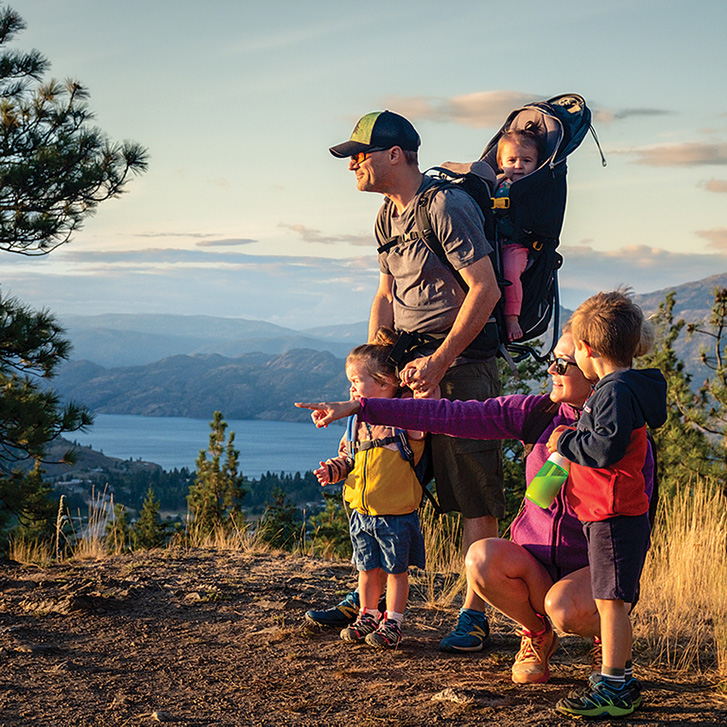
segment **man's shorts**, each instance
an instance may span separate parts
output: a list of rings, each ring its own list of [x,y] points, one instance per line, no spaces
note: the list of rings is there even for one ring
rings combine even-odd
[[[391,574],[405,573],[410,565],[425,569],[425,547],[417,511],[406,515],[386,515],[376,516],[366,515],[354,510],[349,522],[351,540],[353,548],[352,562],[359,571],[368,571],[380,568]]]
[[[444,512],[458,511],[466,518],[476,518],[486,516],[503,517],[505,513],[505,500],[503,487],[502,448],[500,441],[456,438],[445,435],[432,435],[432,455],[437,497]],[[450,367],[440,384],[442,397],[451,400],[483,400],[500,395],[501,385],[496,359],[492,358],[485,361],[464,364]]]
[[[640,577],[650,543],[650,527],[648,514],[637,516],[615,516],[603,521],[584,523],[583,527],[588,543],[592,590],[594,599],[613,600],[621,600],[633,604],[637,598]]]

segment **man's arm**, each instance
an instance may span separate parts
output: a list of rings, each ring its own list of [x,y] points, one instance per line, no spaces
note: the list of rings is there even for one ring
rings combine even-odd
[[[393,303],[393,276],[380,272],[379,285],[374,298],[371,308],[370,313],[368,333],[368,341],[370,342],[374,340],[376,332],[380,327],[385,326],[393,329],[394,324]]]
[[[483,257],[472,264],[458,271],[468,287],[468,291],[452,327],[443,342],[431,356],[415,359],[408,364],[401,373],[402,382],[411,386],[415,391],[424,393],[432,390],[437,386],[452,363],[483,329],[500,297],[500,293],[495,274],[489,257]]]

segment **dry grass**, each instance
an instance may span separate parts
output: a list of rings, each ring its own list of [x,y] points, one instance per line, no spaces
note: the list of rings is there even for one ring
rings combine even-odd
[[[53,562],[54,556],[50,542],[46,541],[30,540],[21,537],[17,538],[10,538],[8,544],[8,555],[9,559],[25,565],[37,565],[43,567],[50,565]]]
[[[727,674],[727,502],[720,483],[694,478],[672,501],[662,501],[652,537],[652,546],[641,580],[641,600],[635,615],[636,637],[643,638],[648,654],[654,662],[679,669],[700,670],[716,667],[721,674]]]
[[[466,580],[463,573],[463,559],[461,551],[461,519],[458,513],[438,516],[428,501],[420,511],[421,525],[425,543],[427,564],[426,570],[417,576],[416,580],[421,586],[428,604],[432,606],[449,607],[457,596],[466,589]]]
[[[252,533],[249,525],[238,526],[235,522],[231,521],[227,527],[220,526],[215,528],[212,532],[206,532],[195,526],[194,521],[188,519],[185,532],[174,536],[168,547],[177,547],[182,546],[223,551],[248,552],[266,552],[270,549],[262,539]]]

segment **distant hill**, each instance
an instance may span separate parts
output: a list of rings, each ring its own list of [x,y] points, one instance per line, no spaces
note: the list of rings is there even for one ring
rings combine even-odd
[[[330,399],[339,400],[347,395],[348,388],[343,361],[330,353],[305,349],[292,351],[276,356],[258,353],[229,358],[217,354],[177,355],[143,366],[106,368],[87,361],[71,362],[63,366],[54,382],[55,388],[64,398],[82,402],[96,413],[207,418],[216,410],[222,411],[227,419],[261,419],[283,421],[308,421],[308,413],[292,407],[293,401]]]
[[[204,316],[107,314],[91,316],[68,315],[59,317],[73,344],[72,359],[90,361],[105,367],[134,366],[152,363],[174,355],[219,354],[228,357],[235,357],[250,353],[281,354],[294,349],[308,349],[331,352],[338,357],[344,357],[353,346],[366,340],[367,322],[345,325],[313,328],[306,331],[297,331],[265,322],[238,318],[221,318]]]
[[[259,321],[191,316],[146,315],[148,316],[110,316],[65,317],[77,355],[85,351],[88,360],[74,360],[64,365],[53,385],[65,399],[79,400],[98,413],[208,418],[214,410],[222,410],[228,419],[261,419],[304,422],[308,415],[291,408],[292,401],[304,399],[342,398],[347,391],[343,360],[350,348],[366,338],[366,323],[324,327],[297,332]],[[676,292],[675,318],[698,322],[709,315],[714,287],[727,287],[727,272],[673,288]],[[700,336],[689,339],[683,333],[676,344],[677,352],[698,386],[705,374],[699,360],[699,348],[707,343]],[[634,297],[648,315],[656,311],[671,288]],[[294,347],[300,342],[315,341],[315,346]],[[572,311],[562,310],[561,322],[568,318]],[[129,359],[142,362],[129,366]]]
[[[703,321],[709,317],[713,302],[713,289],[727,287],[727,273],[720,273],[702,280],[659,290],[649,294],[635,295],[635,299],[645,313],[651,314],[657,311],[660,303],[664,302],[667,294],[674,289],[676,294],[674,312],[674,320],[684,319],[687,323]],[[706,337],[697,335],[688,337],[683,330],[674,346],[675,352],[684,363],[686,369],[692,376],[694,386],[699,387],[708,374],[700,360],[700,348],[708,347],[709,343]]]

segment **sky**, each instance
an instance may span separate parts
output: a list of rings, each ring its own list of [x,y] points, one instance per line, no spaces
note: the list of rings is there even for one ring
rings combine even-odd
[[[727,271],[727,75],[725,71],[725,0],[614,0],[504,3],[487,0],[331,2],[224,0],[126,0],[122,4],[92,0],[18,0],[10,3],[28,25],[10,44],[20,50],[39,49],[52,64],[47,78],[74,78],[87,87],[96,124],[114,141],[133,140],[149,149],[149,172],[131,180],[123,197],[103,203],[71,241],[47,256],[30,258],[3,252],[0,261],[0,292],[57,314],[166,313],[259,319],[298,329],[364,321],[379,278],[372,227],[382,196],[358,192],[346,161],[332,157],[327,148],[348,139],[358,117],[386,107],[409,117],[421,135],[420,166],[477,159],[512,110],[526,103],[573,91],[585,97],[608,165],[604,167],[590,135],[568,159],[568,203],[560,248],[565,260],[560,277],[562,302],[571,309],[595,291],[626,285],[643,294]]]

